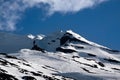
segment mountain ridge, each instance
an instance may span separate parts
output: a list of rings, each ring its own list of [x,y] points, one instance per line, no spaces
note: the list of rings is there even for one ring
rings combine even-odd
[[[69,30],[65,32],[62,31],[58,32],[56,32],[47,36],[41,35],[33,36],[35,35],[21,36],[11,34],[1,35],[2,37],[0,38],[1,42],[0,43],[0,79],[3,80],[112,80],[119,80],[120,78],[120,53],[119,51],[108,48],[95,43],[87,40],[78,34],[70,30]],[[6,45],[1,45],[6,43]],[[11,49],[11,48],[15,48],[16,49]],[[37,46],[37,50],[35,46]],[[6,42],[6,41],[8,41],[10,42]],[[34,49],[31,48],[34,47]]]

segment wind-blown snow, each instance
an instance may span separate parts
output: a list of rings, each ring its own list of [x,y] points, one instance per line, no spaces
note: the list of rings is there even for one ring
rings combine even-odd
[[[36,36],[38,37],[35,39],[41,40],[46,36],[41,34]]]
[[[28,38],[33,39],[35,38],[35,36],[31,34],[30,35],[29,33]]]

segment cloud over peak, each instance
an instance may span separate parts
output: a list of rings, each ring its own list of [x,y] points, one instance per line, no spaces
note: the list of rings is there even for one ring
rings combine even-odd
[[[16,29],[16,25],[18,22],[18,21],[21,17],[21,16],[25,10],[29,8],[36,7],[41,9],[41,5],[45,5],[44,8],[42,7],[44,9],[48,12],[48,15],[51,15],[55,13],[55,12],[64,13],[64,14],[69,13],[75,13],[80,11],[86,8],[90,8],[94,7],[94,6],[99,4],[107,0],[0,0],[0,30],[14,31]]]

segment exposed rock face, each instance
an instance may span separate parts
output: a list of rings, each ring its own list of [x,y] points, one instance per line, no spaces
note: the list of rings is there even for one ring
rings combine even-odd
[[[32,48],[32,50],[37,50],[38,51],[45,52],[45,50],[41,48],[36,45],[35,44]]]
[[[59,47],[55,49],[57,50],[55,51],[58,51],[66,53],[70,53],[77,52],[77,51],[70,49],[64,49]]]
[[[60,45],[62,45],[66,43],[68,40],[69,42],[70,37],[68,36],[63,36],[60,40]]]
[[[36,43],[35,39],[33,42],[33,45],[32,50],[37,50],[38,51],[45,52],[45,50],[39,47],[38,46]]]
[[[65,33],[63,37],[61,37],[60,41],[60,45],[64,45],[67,41],[70,42],[78,42],[82,44],[90,44],[86,42],[76,38],[71,34],[69,33]]]
[[[18,80],[18,79],[11,75],[4,73],[0,73],[0,80]]]

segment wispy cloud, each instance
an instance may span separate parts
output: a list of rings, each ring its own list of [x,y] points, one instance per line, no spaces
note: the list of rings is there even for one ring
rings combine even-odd
[[[19,19],[21,19],[21,16],[26,9],[29,8],[36,7],[41,9],[42,8],[48,12],[48,15],[51,15],[55,13],[55,12],[64,13],[64,14],[69,13],[75,13],[80,11],[86,8],[91,8],[107,0],[0,0],[0,30],[14,31],[16,29],[16,25]],[[43,5],[44,5],[44,8],[40,6]]]

